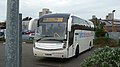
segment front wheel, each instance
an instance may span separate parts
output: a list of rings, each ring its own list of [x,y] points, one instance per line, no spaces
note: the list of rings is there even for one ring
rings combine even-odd
[[[77,58],[79,55],[79,46],[77,46],[75,54],[75,58]]]

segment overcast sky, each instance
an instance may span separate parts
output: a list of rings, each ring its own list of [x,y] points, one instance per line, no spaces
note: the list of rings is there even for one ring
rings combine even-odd
[[[34,18],[36,18],[40,15],[38,15],[41,10],[42,12],[42,8],[49,8],[51,12],[52,11],[54,13],[71,13],[79,16],[84,19],[89,19],[93,16],[91,15],[95,15],[99,18],[103,18],[104,19],[107,14],[111,12],[113,11],[111,10],[116,10],[115,13],[115,17],[116,19],[120,19],[120,0],[19,0],[20,2],[20,7],[19,9],[21,14],[22,12],[23,16],[24,17],[28,16]],[[5,20],[6,18],[7,0],[0,0],[0,20]]]

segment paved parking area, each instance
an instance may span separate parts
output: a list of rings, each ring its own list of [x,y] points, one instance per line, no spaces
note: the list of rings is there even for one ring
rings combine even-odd
[[[90,56],[90,55],[94,50],[95,48],[92,49],[92,50],[84,52],[85,53],[80,54],[78,58],[63,59],[57,58],[42,58],[34,57],[32,51],[32,46],[34,45],[25,43],[22,45],[22,67],[80,67],[80,63],[86,58],[89,56]],[[4,46],[1,42],[0,45],[0,67],[5,67],[5,54],[4,56],[5,53],[5,49],[4,48],[5,44]]]

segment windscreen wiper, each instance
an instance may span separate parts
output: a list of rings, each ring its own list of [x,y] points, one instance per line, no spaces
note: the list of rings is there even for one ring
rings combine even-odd
[[[47,40],[54,41],[58,41],[63,42],[63,40],[57,39],[45,39]]]
[[[36,40],[36,41],[40,41],[42,39],[46,37],[53,37],[55,36],[51,36],[45,35],[47,36],[42,36],[42,37]]]

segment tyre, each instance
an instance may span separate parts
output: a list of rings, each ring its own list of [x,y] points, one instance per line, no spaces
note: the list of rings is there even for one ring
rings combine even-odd
[[[89,48],[90,51],[92,49],[92,45],[90,41]]]
[[[79,46],[77,46],[75,54],[75,58],[77,58],[79,55]]]

